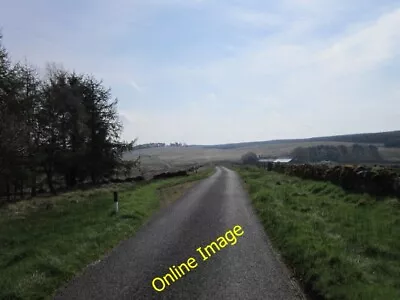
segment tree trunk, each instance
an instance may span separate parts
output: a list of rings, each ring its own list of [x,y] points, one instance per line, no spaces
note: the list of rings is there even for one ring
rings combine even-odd
[[[94,171],[91,171],[91,179],[93,184],[96,184],[97,182],[97,177]]]
[[[76,167],[73,167],[70,173],[70,181],[71,187],[75,187],[77,183],[77,172]]]
[[[13,202],[16,202],[16,198],[18,191],[18,182],[16,179],[14,182],[14,191],[13,198]]]
[[[10,184],[7,178],[6,183],[6,196],[7,202],[10,202]]]
[[[55,189],[53,185],[52,176],[53,175],[52,172],[48,171],[46,171],[47,183],[51,193],[55,195],[56,193]]]
[[[31,187],[31,197],[35,197],[37,195],[36,186],[36,173],[34,172],[32,176]]]
[[[20,185],[20,198],[23,199],[24,197],[24,181],[22,178]]]
[[[65,178],[65,182],[67,186],[67,188],[71,188],[76,186],[77,182],[76,173],[76,169],[74,168],[70,168],[64,176]]]
[[[69,188],[70,186],[70,180],[69,171],[67,171],[64,175],[64,179],[66,187]]]

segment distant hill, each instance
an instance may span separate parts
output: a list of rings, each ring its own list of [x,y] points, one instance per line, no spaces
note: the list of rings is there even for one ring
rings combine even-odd
[[[374,144],[378,144],[387,145],[400,141],[400,131],[389,131],[391,132],[369,133],[356,134],[344,135],[333,136],[327,137],[322,137],[312,138],[308,141],[329,141],[346,142],[357,143]]]
[[[400,130],[396,131],[373,133],[366,133],[356,134],[342,135],[319,137],[315,137],[303,139],[284,139],[280,140],[260,141],[250,142],[236,143],[213,145],[191,145],[194,146],[199,146],[204,148],[227,149],[232,149],[249,147],[260,146],[271,144],[301,143],[306,142],[347,142],[351,143],[374,144],[379,144],[386,147],[400,147]]]

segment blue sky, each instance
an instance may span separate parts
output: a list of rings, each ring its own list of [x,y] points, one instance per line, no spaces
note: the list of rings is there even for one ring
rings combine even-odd
[[[216,0],[75,0],[71,1],[29,0],[1,0],[0,22],[5,44],[14,60],[27,60],[42,68],[48,62],[62,63],[65,68],[95,75],[113,89],[113,95],[119,99],[119,111],[125,127],[123,137],[127,139],[138,137],[140,143],[181,141],[193,144],[207,144],[287,138],[298,138],[324,135],[393,130],[400,128],[400,2],[384,0],[289,0],[275,1],[253,0],[220,1]]]

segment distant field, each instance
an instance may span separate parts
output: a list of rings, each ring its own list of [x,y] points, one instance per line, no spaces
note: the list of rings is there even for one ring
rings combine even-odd
[[[386,148],[382,147],[378,149],[384,159],[386,160],[393,161],[398,161],[400,164],[400,148]]]
[[[298,147],[307,147],[319,145],[342,145],[351,146],[353,143],[339,142],[301,142],[293,143],[289,142],[287,143],[282,143],[262,145],[246,146],[233,149],[224,149],[204,148],[200,146],[186,147],[176,147],[156,148],[142,149],[126,154],[125,157],[126,160],[137,158],[140,154],[143,168],[148,171],[153,170],[166,170],[180,168],[196,164],[202,164],[223,161],[227,160],[232,161],[236,161],[240,160],[241,156],[247,152],[251,151],[259,155],[274,156],[289,156],[292,150]],[[385,148],[377,145],[382,156],[385,160],[396,161],[400,162],[400,148]]]

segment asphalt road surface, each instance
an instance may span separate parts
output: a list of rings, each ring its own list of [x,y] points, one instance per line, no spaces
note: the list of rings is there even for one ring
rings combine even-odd
[[[304,299],[303,295],[290,276],[289,272],[272,249],[265,233],[255,214],[239,177],[235,172],[223,167],[217,167],[215,174],[196,185],[176,202],[156,213],[146,225],[132,238],[123,242],[101,261],[89,267],[65,287],[59,290],[55,299],[176,299],[272,299],[277,300]],[[196,248],[205,247],[237,225],[241,226],[245,234],[237,238],[237,243],[222,248],[214,254],[210,251],[211,256],[205,262]],[[194,257],[198,266],[180,278],[175,274],[178,279],[173,282],[167,277],[170,285],[165,284],[165,289],[159,293],[152,287],[152,282],[155,277],[163,278],[167,273],[171,273],[169,268],[187,261],[190,257]],[[163,281],[157,280],[155,284],[158,289],[163,289]]]

